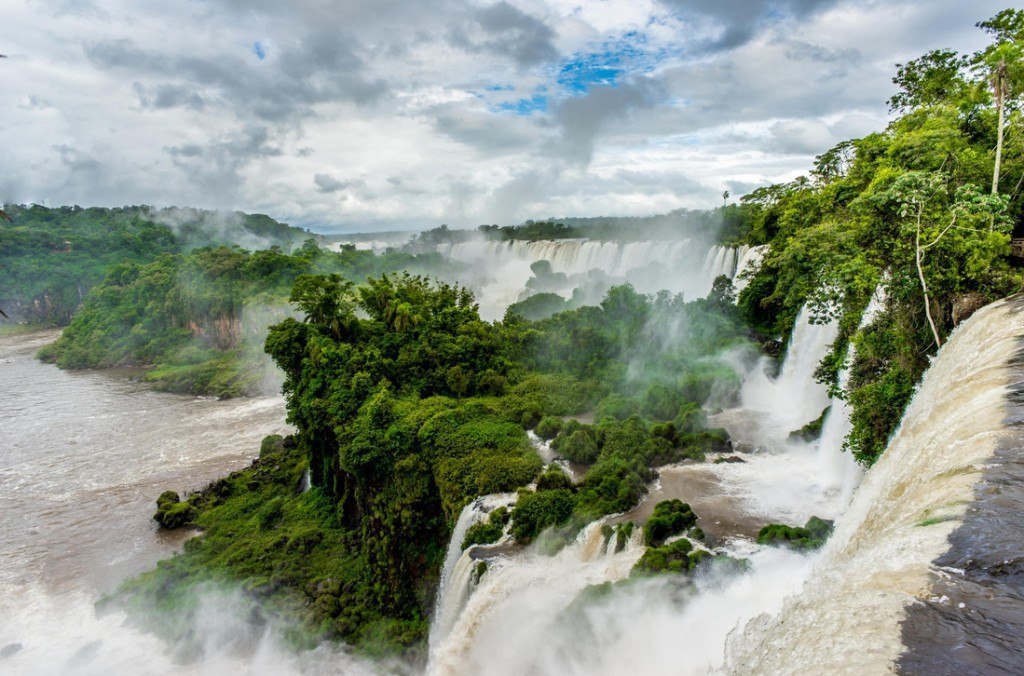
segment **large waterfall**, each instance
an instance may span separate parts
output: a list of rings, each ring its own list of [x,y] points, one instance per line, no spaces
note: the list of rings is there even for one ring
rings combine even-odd
[[[507,307],[521,299],[532,274],[531,265],[539,261],[549,261],[553,274],[565,276],[548,288],[568,298],[574,290],[595,287],[600,291],[613,283],[631,282],[640,292],[651,293],[664,289],[692,298],[707,296],[715,278],[721,275],[733,278],[742,265],[748,266],[756,261],[758,255],[750,256],[751,247],[743,246],[738,248],[709,245],[691,240],[616,242],[576,239],[527,241],[497,241],[479,239],[437,247],[440,253],[457,261],[468,264],[475,270],[487,271],[482,278],[474,281],[481,314],[486,319],[500,318]]]
[[[556,635],[572,602],[588,586],[626,578],[642,551],[638,529],[624,548],[617,553],[606,541],[601,528],[605,521],[601,520],[587,526],[572,543],[551,557],[538,550],[542,545],[509,555],[500,554],[487,560],[488,567],[450,632],[440,643],[432,648],[428,674],[517,674],[538,673],[538,658],[544,645]],[[541,667],[540,673],[550,673]]]
[[[761,616],[733,635],[728,652],[729,673],[884,673],[912,663],[920,673],[988,673],[1013,663],[1001,661],[1000,650],[1020,657],[1012,646],[1020,631],[1019,588],[996,602],[985,578],[1019,580],[1019,474],[1010,482],[1006,471],[988,483],[986,475],[1000,467],[999,445],[1012,438],[1012,462],[1019,464],[1019,433],[1005,421],[1021,419],[1016,394],[1024,383],[1018,356],[1021,346],[1021,299],[998,302],[980,311],[956,330],[928,370],[887,451],[866,475],[801,592],[788,599],[780,613]],[[971,533],[980,518],[984,532]],[[945,568],[932,563],[944,556]],[[918,627],[929,616],[938,619]],[[1010,532],[1006,546],[999,543]]]

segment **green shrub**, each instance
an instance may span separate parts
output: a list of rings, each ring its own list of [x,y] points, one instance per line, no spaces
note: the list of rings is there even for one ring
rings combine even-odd
[[[547,440],[551,440],[555,438],[561,430],[563,426],[563,422],[561,418],[550,416],[546,416],[536,425],[535,433],[542,439]]]
[[[577,430],[565,438],[565,442],[558,445],[557,452],[571,462],[583,465],[589,465],[596,461],[599,454],[599,448],[589,433],[583,430]]]
[[[539,477],[536,484],[536,490],[540,491],[560,489],[573,489],[572,479],[557,465],[552,465],[544,472]]]
[[[490,544],[499,540],[503,533],[504,529],[502,525],[489,522],[479,522],[468,528],[460,547],[464,550],[473,545],[486,544]]]
[[[501,506],[491,512],[487,521],[474,524],[468,529],[461,546],[463,550],[475,544],[490,544],[499,540],[504,532],[504,528],[511,517],[507,507]]]
[[[526,544],[532,541],[546,528],[566,522],[572,514],[575,504],[573,493],[566,488],[536,492],[522,492],[511,514],[512,525],[511,533],[518,543]]]
[[[823,545],[833,530],[833,522],[812,516],[804,527],[793,527],[781,524],[768,524],[760,530],[757,537],[757,543],[766,545],[785,546],[798,550],[809,550],[818,548]]]
[[[650,546],[657,546],[673,535],[677,535],[696,525],[697,517],[693,512],[689,505],[677,499],[658,502],[651,516],[644,525],[644,542]]]

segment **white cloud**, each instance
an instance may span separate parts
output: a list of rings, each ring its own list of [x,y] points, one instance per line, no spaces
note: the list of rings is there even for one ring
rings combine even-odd
[[[894,64],[936,47],[975,49],[986,39],[972,24],[1002,9],[1002,1],[772,0],[758,3],[661,0],[554,0],[460,1],[352,0],[347,2],[236,0],[161,3],[150,1],[8,0],[0,66],[8,105],[0,119],[0,200],[119,205],[131,203],[227,208],[264,212],[290,222],[325,229],[362,229],[503,223],[551,215],[643,214],[718,204],[722,189],[792,178],[808,168],[813,157],[839,140],[884,126]]]

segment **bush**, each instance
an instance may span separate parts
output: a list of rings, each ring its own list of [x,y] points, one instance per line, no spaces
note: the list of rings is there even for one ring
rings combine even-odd
[[[471,546],[481,544],[490,544],[499,540],[503,533],[504,529],[502,525],[486,522],[480,522],[473,525],[468,529],[460,547],[464,550]]]
[[[677,535],[696,525],[697,517],[693,512],[688,504],[684,503],[677,499],[660,502],[656,505],[654,511],[644,526],[644,542],[650,546],[657,546],[673,535]]]
[[[542,416],[541,412],[534,407],[523,412],[520,418],[520,423],[523,428],[529,430],[534,429],[541,420]]]
[[[511,533],[518,543],[526,544],[530,542],[545,529],[563,523],[569,519],[575,506],[575,501],[572,492],[566,489],[556,489],[539,492],[522,492],[511,514],[512,524]]]
[[[804,527],[793,527],[781,524],[770,524],[762,528],[758,533],[757,540],[759,544],[779,546],[786,546],[798,550],[810,550],[815,549],[823,545],[833,530],[833,522],[815,517],[811,517]]]
[[[573,489],[572,479],[559,467],[556,465],[550,467],[538,478],[536,486],[537,491],[561,489]]]
[[[561,430],[563,426],[562,419],[552,416],[546,416],[536,425],[535,433],[541,438],[545,440],[551,440],[555,438]]]
[[[578,430],[571,435],[560,449],[560,453],[567,459],[572,462],[585,465],[593,464],[596,460],[599,454],[599,449],[590,434],[582,430]]]
[[[468,529],[461,545],[462,550],[476,544],[490,544],[499,540],[504,532],[504,526],[508,523],[510,515],[506,507],[502,506],[495,509],[491,512],[487,521],[474,524]]]

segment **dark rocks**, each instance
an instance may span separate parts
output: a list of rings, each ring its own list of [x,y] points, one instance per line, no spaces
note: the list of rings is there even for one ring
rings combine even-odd
[[[958,325],[972,315],[978,310],[988,304],[988,299],[980,293],[976,292],[969,292],[956,296],[953,301],[952,312],[952,319],[954,326]]]

